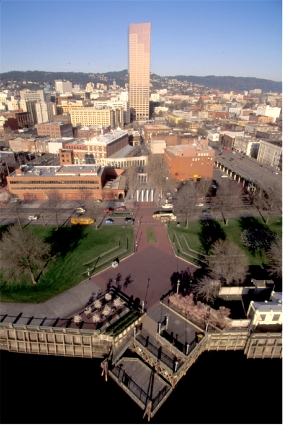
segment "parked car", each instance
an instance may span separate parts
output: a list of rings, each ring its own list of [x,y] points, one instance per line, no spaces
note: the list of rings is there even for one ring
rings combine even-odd
[[[224,178],[228,178],[228,176],[227,175],[223,175],[220,177]]]
[[[124,220],[126,224],[133,224],[134,223],[134,219],[132,218],[126,217]]]
[[[110,207],[108,208],[107,208],[103,211],[106,213],[110,213],[114,211],[114,209]]]
[[[119,206],[114,210],[119,211],[126,210],[126,207],[124,206]]]
[[[114,222],[114,220],[109,218],[110,219],[106,219],[105,222],[105,224],[113,224]]]
[[[79,213],[83,213],[87,210],[83,209],[85,208],[79,207],[74,210]]]
[[[102,202],[102,200],[100,199],[95,199],[94,202]]]
[[[202,203],[197,203],[196,206],[199,207],[204,206],[204,204]]]
[[[209,211],[203,211],[203,214],[206,216],[211,216],[211,212]]]
[[[30,216],[27,218],[31,221],[37,220],[40,216],[39,214],[38,214],[34,214],[36,215]]]
[[[168,209],[172,210],[173,208],[173,204],[171,203],[166,203],[162,205],[162,209]]]

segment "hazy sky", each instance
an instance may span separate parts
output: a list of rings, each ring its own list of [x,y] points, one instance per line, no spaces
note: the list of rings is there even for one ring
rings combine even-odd
[[[66,71],[102,73],[110,71],[120,71],[128,68],[128,27],[130,23],[151,22],[151,71],[161,76],[186,75],[205,76],[209,75],[263,78],[278,81],[282,81],[282,13],[281,0],[250,0],[195,1],[185,0],[173,1],[153,0],[137,1],[53,0],[46,1],[12,0],[1,0],[1,72],[16,70]]]

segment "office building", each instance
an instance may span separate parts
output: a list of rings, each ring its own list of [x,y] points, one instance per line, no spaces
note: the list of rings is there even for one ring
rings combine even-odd
[[[138,24],[130,24],[129,29],[129,98],[131,114],[131,121],[145,120],[149,119],[149,109],[150,87],[150,43],[151,23],[140,23]]]

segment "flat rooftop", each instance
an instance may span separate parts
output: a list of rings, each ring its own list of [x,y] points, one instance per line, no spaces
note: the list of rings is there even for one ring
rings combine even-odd
[[[10,174],[10,177],[19,177],[19,178],[35,176],[50,177],[60,176],[64,175],[66,176],[71,175],[75,176],[76,175],[101,175],[103,170],[102,166],[88,165],[66,165],[62,166],[29,166],[22,169],[22,174],[17,174],[16,171]]]

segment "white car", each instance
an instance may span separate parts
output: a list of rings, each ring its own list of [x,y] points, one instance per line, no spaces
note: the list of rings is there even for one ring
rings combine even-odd
[[[173,209],[173,204],[169,203],[164,204],[162,205],[162,209]]]
[[[205,205],[202,203],[197,203],[196,205],[197,207],[201,207]]]
[[[78,209],[77,207],[75,211],[78,213],[84,213],[85,211],[85,209],[81,207],[78,207]]]
[[[27,218],[31,221],[37,220],[40,216],[39,215],[39,214],[35,214],[37,215],[30,216]]]
[[[228,176],[227,175],[223,175],[220,177],[224,178],[228,178]]]

